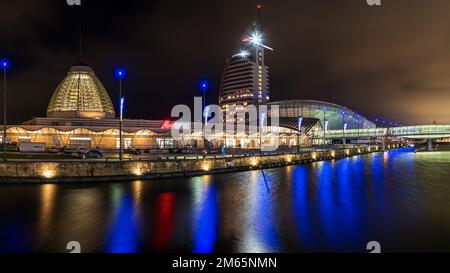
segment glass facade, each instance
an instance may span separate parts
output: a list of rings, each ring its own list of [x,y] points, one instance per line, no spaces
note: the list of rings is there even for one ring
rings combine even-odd
[[[342,130],[346,124],[346,129],[364,129],[375,128],[376,125],[361,115],[347,108],[334,104],[325,102],[310,100],[290,100],[286,101],[280,101],[269,103],[269,105],[278,105],[280,110],[280,117],[296,118],[300,117],[309,118],[314,118],[320,120],[322,128],[327,124],[327,130]]]
[[[106,90],[94,73],[91,67],[83,66],[73,66],[57,88],[54,93],[50,101],[48,108],[47,113],[76,112],[105,113],[99,117],[109,116],[114,117],[115,115],[114,108],[110,98]]]

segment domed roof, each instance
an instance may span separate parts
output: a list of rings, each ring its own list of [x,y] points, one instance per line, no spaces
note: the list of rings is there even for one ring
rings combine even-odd
[[[114,108],[110,98],[105,88],[95,74],[92,68],[83,64],[77,64],[72,66],[66,76],[55,90],[48,106],[47,113],[47,117],[68,118],[115,118],[115,113]]]

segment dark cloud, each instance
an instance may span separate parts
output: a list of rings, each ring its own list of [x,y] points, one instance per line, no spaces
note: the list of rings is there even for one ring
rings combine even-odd
[[[450,124],[450,2],[446,0],[384,0],[382,7],[369,7],[364,0],[266,0],[263,18],[267,42],[277,50],[267,56],[271,69],[272,99],[289,99],[299,98],[324,100],[341,104],[360,112],[371,118],[378,117],[405,123],[429,123],[435,121]],[[245,34],[254,16],[254,1],[231,0],[159,1],[85,1],[83,13],[84,60],[93,66],[114,99],[116,99],[116,83],[112,77],[114,67],[124,64],[129,70],[126,86],[128,116],[139,118],[163,118],[169,115],[172,105],[180,103],[191,104],[200,79],[207,78],[212,81],[209,98],[212,103],[217,101],[219,83],[225,59],[239,49],[240,38]],[[10,74],[10,90],[9,116],[12,123],[27,119],[34,115],[44,115],[51,94],[71,64],[77,61],[78,9],[68,7],[64,1],[27,0],[3,0],[0,5],[3,15],[0,20],[0,55],[9,55],[14,64]]]

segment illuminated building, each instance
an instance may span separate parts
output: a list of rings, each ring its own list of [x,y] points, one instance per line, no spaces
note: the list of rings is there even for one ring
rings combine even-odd
[[[284,101],[275,101],[267,104],[271,106],[275,105],[279,106],[279,115],[281,119],[291,119],[296,120],[300,117],[305,118],[316,119],[322,129],[324,128],[326,123],[327,130],[343,130],[345,125],[345,129],[369,129],[376,128],[375,124],[363,116],[345,107],[333,103],[311,100],[286,100]]]
[[[86,65],[78,64],[71,67],[68,73],[54,92],[47,109],[47,116],[51,118],[114,118],[115,116],[114,108],[110,98],[105,88],[95,74],[92,68]]]
[[[107,91],[95,74],[93,69],[86,65],[77,64],[71,67],[67,74],[55,90],[50,100],[47,111],[47,117],[34,118],[19,125],[9,125],[7,130],[8,142],[14,142],[19,143],[23,141],[45,143],[46,148],[98,148],[104,150],[116,150],[119,146],[119,120],[115,116],[114,108]],[[124,122],[122,143],[124,148],[171,148],[174,144],[170,137],[170,122],[159,120],[145,120],[125,119]]]
[[[274,50],[263,44],[263,38],[260,25],[260,16],[262,5],[258,3],[257,8],[257,18],[251,32],[250,36],[243,39],[244,49],[227,60],[221,81],[219,97],[219,104],[225,114],[225,120],[228,122],[237,122],[235,116],[237,112],[243,111],[244,107],[250,104],[257,106],[267,103],[270,99],[269,67],[265,63],[265,50]]]

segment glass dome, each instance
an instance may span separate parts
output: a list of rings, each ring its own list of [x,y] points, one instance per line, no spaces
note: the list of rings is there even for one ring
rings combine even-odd
[[[79,64],[71,67],[69,71],[65,77],[54,92],[49,104],[47,111],[47,116],[51,118],[115,118],[115,113],[114,108],[110,98],[105,88],[95,74],[92,68],[86,65]]]

